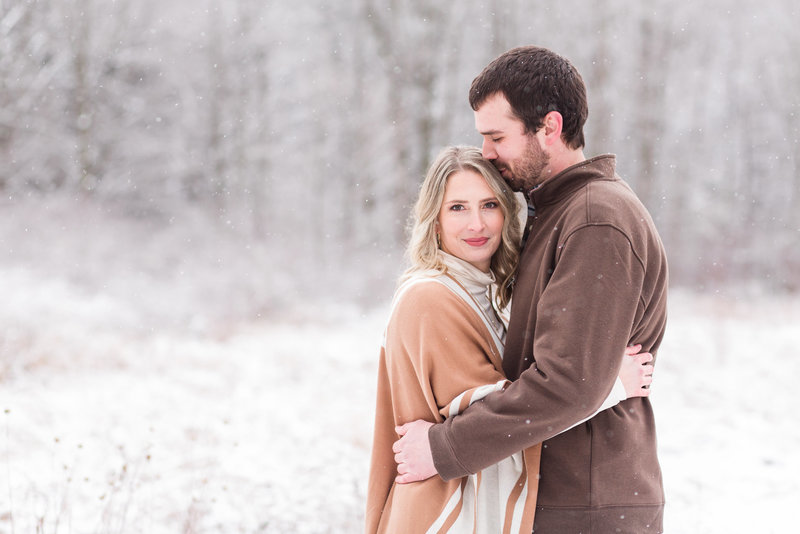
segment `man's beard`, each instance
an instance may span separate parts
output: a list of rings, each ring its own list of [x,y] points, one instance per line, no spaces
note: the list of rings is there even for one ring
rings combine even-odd
[[[503,176],[513,191],[526,193],[540,184],[545,181],[546,177],[543,173],[549,162],[549,156],[540,146],[537,140],[534,136],[529,136],[527,147],[522,157],[517,160],[514,164],[513,169],[504,163],[496,164],[499,170],[506,170],[511,176]]]

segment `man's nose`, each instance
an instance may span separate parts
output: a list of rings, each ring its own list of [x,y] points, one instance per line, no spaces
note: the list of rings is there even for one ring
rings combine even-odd
[[[482,145],[482,153],[483,157],[487,159],[492,160],[497,158],[497,154],[494,148],[494,143],[490,140],[484,139]]]

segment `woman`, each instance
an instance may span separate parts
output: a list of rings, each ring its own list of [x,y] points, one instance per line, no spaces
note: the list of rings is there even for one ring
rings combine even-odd
[[[540,445],[534,446],[469,477],[445,482],[439,476],[413,484],[395,484],[396,468],[391,444],[399,438],[393,429],[400,424],[418,419],[440,422],[508,383],[501,369],[506,326],[499,311],[508,308],[520,241],[517,201],[492,164],[473,147],[452,147],[444,150],[431,166],[422,185],[415,209],[415,218],[407,254],[411,265],[401,278],[386,331],[380,358],[373,449],[367,501],[366,531],[400,533],[433,532],[531,532],[536,498]],[[611,394],[598,412],[628,397],[648,394],[642,387],[651,381],[641,367],[650,357],[649,353],[623,358],[623,368]]]

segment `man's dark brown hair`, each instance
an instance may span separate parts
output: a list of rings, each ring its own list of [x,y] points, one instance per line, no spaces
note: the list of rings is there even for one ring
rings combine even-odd
[[[578,149],[585,145],[583,126],[588,116],[588,109],[585,85],[578,71],[568,60],[549,50],[539,47],[527,46],[512,49],[495,59],[473,80],[469,94],[471,108],[476,111],[493,93],[502,93],[508,101],[515,116],[523,122],[527,133],[531,134],[542,128],[544,117],[551,111],[558,111],[563,117],[562,139],[569,148]]]

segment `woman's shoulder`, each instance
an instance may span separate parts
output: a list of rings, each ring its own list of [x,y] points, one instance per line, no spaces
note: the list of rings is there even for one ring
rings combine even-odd
[[[397,290],[394,297],[394,307],[410,308],[421,307],[428,309],[432,307],[437,308],[454,300],[459,300],[458,296],[447,286],[447,275],[442,274],[437,276],[421,276],[411,278],[403,282]]]
[[[479,320],[476,313],[452,287],[452,280],[446,275],[429,277],[405,281],[398,289],[394,298],[387,328],[392,331],[412,336],[417,331],[432,329],[452,332],[473,329],[475,321]]]

